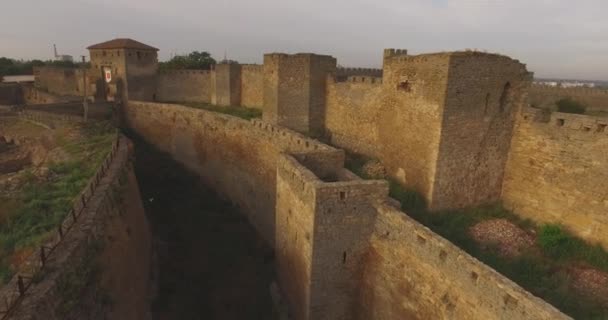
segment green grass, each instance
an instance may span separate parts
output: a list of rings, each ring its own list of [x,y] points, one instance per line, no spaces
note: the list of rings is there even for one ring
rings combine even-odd
[[[6,219],[0,227],[0,282],[4,282],[11,278],[14,271],[10,266],[10,259],[15,253],[37,247],[41,243],[53,232],[66,216],[75,197],[81,192],[102,162],[109,151],[112,143],[116,136],[116,131],[108,124],[92,123],[81,128],[83,139],[78,141],[62,141],[62,146],[70,156],[70,160],[65,162],[50,164],[48,178],[41,180],[35,177],[30,173],[26,173],[25,183],[19,196],[20,205]]]
[[[547,301],[562,311],[577,319],[608,319],[608,307],[584,297],[571,289],[572,280],[568,273],[570,267],[577,265],[589,265],[608,273],[608,252],[598,245],[591,245],[567,232],[561,225],[537,225],[529,219],[523,219],[505,208],[499,203],[473,208],[435,212],[428,212],[423,196],[415,191],[389,179],[389,195],[401,203],[401,209],[413,218],[475,257],[531,292]],[[491,247],[480,247],[469,234],[468,230],[476,224],[489,219],[506,219],[524,229],[537,234],[537,250],[533,248],[517,257],[504,257]],[[368,160],[361,156],[348,154],[346,164],[348,169],[366,179],[373,178],[365,176],[362,169]]]
[[[207,103],[193,102],[174,102],[174,103],[183,105],[194,108],[202,109],[215,112],[222,113],[242,118],[248,120],[262,117],[262,110],[258,109],[241,106],[220,106],[212,105]]]
[[[608,272],[608,253],[599,245],[591,245],[567,232],[563,226],[555,224],[548,224],[541,227],[538,234],[538,243],[545,255],[559,261],[575,263],[583,262],[598,269]]]

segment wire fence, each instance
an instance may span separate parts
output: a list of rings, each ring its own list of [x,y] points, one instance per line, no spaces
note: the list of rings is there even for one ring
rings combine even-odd
[[[16,273],[12,278],[2,289],[0,293],[0,320],[8,319],[11,313],[19,304],[27,291],[34,282],[38,280],[47,264],[50,257],[58,246],[62,242],[85,211],[89,202],[117,156],[119,148],[121,145],[121,136],[119,135],[113,143],[110,151],[95,174],[89,181],[85,188],[73,202],[68,214],[61,224],[57,226],[56,232],[38,248],[16,268]]]

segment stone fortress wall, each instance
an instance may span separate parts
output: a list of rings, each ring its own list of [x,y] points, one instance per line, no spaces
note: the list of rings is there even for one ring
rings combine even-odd
[[[65,67],[43,66],[38,67],[34,67],[33,73],[34,71],[35,80],[34,87],[51,94],[62,95],[67,95],[82,96],[83,88],[83,78],[82,69]]]
[[[276,186],[276,163],[279,152],[294,152],[315,151],[323,161],[343,161],[344,157],[343,151],[327,146],[317,141],[283,128],[258,120],[248,121],[230,116],[202,110],[169,104],[151,103],[130,101],[125,110],[125,119],[128,126],[147,141],[164,151],[171,153],[175,159],[200,175],[207,184],[237,204],[268,243],[274,243],[275,221],[274,213]]]
[[[584,104],[587,106],[587,111],[594,112],[608,112],[608,89],[590,88],[577,87],[573,88],[568,88],[554,87],[543,85],[535,85],[537,84],[531,86],[529,96],[530,104],[538,108],[549,109],[554,110],[556,101],[565,98],[571,98]]]
[[[221,105],[242,105],[263,108],[264,120],[247,121],[211,112],[166,104],[129,101],[124,110],[127,125],[149,142],[172,155],[202,177],[212,187],[237,204],[264,238],[275,246],[282,288],[299,319],[320,318],[326,313],[336,319],[349,318],[350,313],[378,319],[389,318],[559,318],[564,316],[389,206],[384,185],[379,182],[363,182],[343,168],[344,152],[305,136],[315,137],[338,147],[381,160],[390,177],[425,196],[431,210],[463,208],[502,200],[524,218],[562,223],[582,237],[608,246],[608,240],[599,233],[607,227],[604,175],[607,166],[604,141],[606,126],[602,118],[559,114],[551,116],[527,109],[530,76],[524,64],[504,56],[470,51],[415,55],[408,55],[406,50],[386,49],[381,74],[376,70],[338,68],[334,57],[309,54],[266,54],[263,65],[218,64],[212,71],[175,71],[159,76],[147,91],[154,99],[168,101],[197,101]],[[341,267],[339,274],[327,271]],[[479,307],[472,306],[477,301],[484,301]]]
[[[169,70],[160,72],[157,79],[157,91],[156,100],[163,101],[200,102],[211,103],[214,90],[215,80],[213,71],[205,70]]]
[[[263,94],[254,99],[264,110],[264,120],[320,138],[336,146],[380,160],[392,178],[424,195],[431,209],[449,209],[473,206],[496,201],[503,201],[520,215],[541,222],[549,221],[564,224],[580,236],[608,245],[604,236],[588,236],[606,225],[604,198],[593,179],[586,179],[587,175],[574,173],[568,178],[552,178],[548,184],[542,172],[537,170],[523,170],[522,160],[526,155],[537,151],[538,147],[521,141],[527,139],[540,141],[547,138],[538,130],[528,130],[525,124],[515,126],[516,115],[528,105],[528,96],[532,96],[540,89],[534,85],[528,94],[531,77],[523,64],[500,55],[471,52],[408,55],[405,49],[388,49],[384,51],[383,70],[334,67],[332,59],[323,56],[274,54],[266,55],[264,66],[242,66],[240,71],[227,75],[236,79],[221,92],[214,87],[213,75],[218,71],[209,71],[209,77],[196,92],[203,92],[202,101],[215,103],[214,95],[232,95],[225,101],[247,101],[245,92],[259,92],[260,85],[264,85]],[[595,142],[584,139],[575,144],[564,138],[552,146],[555,150],[546,152],[564,155],[563,150],[570,154],[589,149],[592,154],[602,154]],[[569,191],[567,208],[577,208],[568,212],[554,209],[556,202],[540,194],[549,187]],[[570,162],[561,158],[547,156],[542,162],[545,168],[556,168]],[[602,96],[602,90],[570,89],[562,91]],[[607,169],[606,159],[600,157],[591,162],[598,172]],[[584,161],[573,155],[573,170],[579,172],[578,164],[586,168]],[[324,99],[310,100],[311,91],[323,92]],[[192,94],[177,95],[168,100],[186,100]],[[520,183],[514,176],[525,177],[527,183]],[[173,87],[189,88],[176,82]],[[256,72],[247,73],[246,68],[255,68]],[[587,202],[593,209],[579,205]],[[508,158],[510,171],[505,174]],[[539,188],[544,182],[547,188]],[[541,88],[552,92],[557,90]]]
[[[563,224],[583,238],[594,243],[600,243],[608,247],[608,179],[608,118],[554,112],[549,113],[533,108],[527,108],[519,115],[505,176],[502,197],[506,205],[522,216],[538,221]]]
[[[201,176],[203,180],[237,205],[267,241],[275,247],[280,285],[297,319],[426,319],[430,316],[462,318],[567,319],[563,314],[481,263],[391,206],[387,182],[362,180],[344,168],[344,152],[292,131],[258,120],[248,121],[217,113],[175,105],[147,102],[129,101],[124,110],[127,125],[147,141],[167,152]]]

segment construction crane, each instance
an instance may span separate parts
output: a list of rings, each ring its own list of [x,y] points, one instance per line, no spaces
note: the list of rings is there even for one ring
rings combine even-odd
[[[56,60],[59,61],[73,62],[73,57],[70,55],[59,55],[55,44],[53,44],[55,61]]]

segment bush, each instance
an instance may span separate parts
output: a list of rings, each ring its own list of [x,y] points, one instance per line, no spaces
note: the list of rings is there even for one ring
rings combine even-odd
[[[557,108],[559,112],[577,114],[584,114],[586,110],[586,106],[583,104],[570,98],[565,98],[556,102]]]

